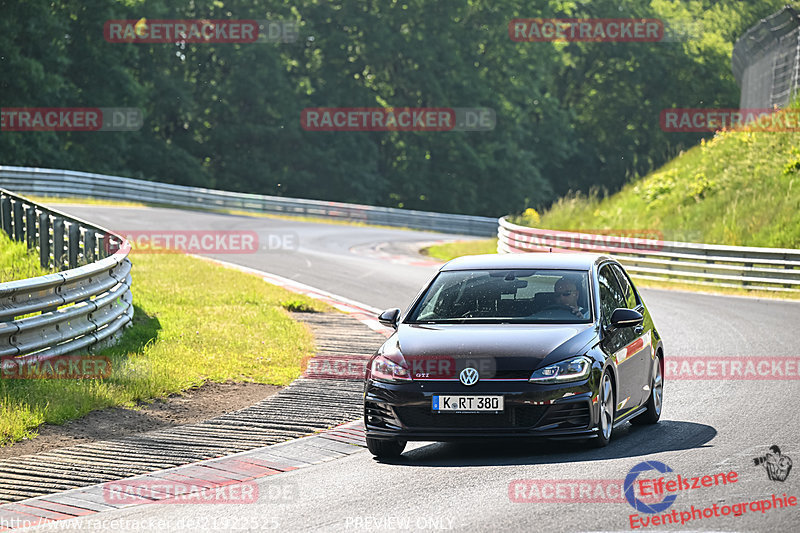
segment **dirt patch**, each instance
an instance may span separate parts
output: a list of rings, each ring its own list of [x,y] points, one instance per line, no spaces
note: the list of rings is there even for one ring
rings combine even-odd
[[[0,447],[0,459],[38,453],[54,449],[83,443],[116,438],[174,426],[203,421],[253,405],[279,391],[282,387],[251,383],[207,383],[201,387],[186,391],[181,395],[177,395],[132,409],[122,408],[110,408],[92,412],[80,419],[68,422],[61,426],[46,424],[39,428],[39,435],[34,439],[20,441],[11,446]]]

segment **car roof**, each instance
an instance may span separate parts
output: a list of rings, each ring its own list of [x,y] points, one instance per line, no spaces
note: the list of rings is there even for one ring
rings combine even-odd
[[[556,252],[554,253],[528,253],[506,254],[490,254],[463,256],[452,260],[441,267],[440,271],[492,269],[517,269],[538,268],[559,269],[590,270],[592,266],[601,262],[612,259],[605,255],[589,253],[571,252]]]

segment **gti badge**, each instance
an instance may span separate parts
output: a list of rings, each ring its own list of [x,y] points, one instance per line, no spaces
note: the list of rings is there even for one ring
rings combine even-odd
[[[468,367],[461,371],[459,375],[459,379],[462,384],[466,386],[471,386],[478,382],[479,378],[479,374],[477,370],[473,368]]]

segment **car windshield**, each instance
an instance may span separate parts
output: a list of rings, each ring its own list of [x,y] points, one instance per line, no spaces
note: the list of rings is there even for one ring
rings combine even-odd
[[[463,322],[498,323],[581,323],[590,322],[592,316],[588,271],[544,269],[526,269],[522,270],[480,270],[440,272],[413,308],[405,323],[440,323]]]

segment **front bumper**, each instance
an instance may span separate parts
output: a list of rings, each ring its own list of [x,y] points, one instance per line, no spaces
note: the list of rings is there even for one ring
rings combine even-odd
[[[482,438],[532,437],[553,438],[590,438],[596,436],[597,416],[597,394],[591,378],[581,382],[550,385],[535,384],[525,381],[482,381],[471,387],[466,387],[457,381],[419,381],[397,384],[368,380],[365,386],[364,401],[364,417],[367,437],[381,439],[441,441]],[[469,395],[503,395],[505,407],[503,413],[436,413],[432,411],[432,396],[436,394]]]

